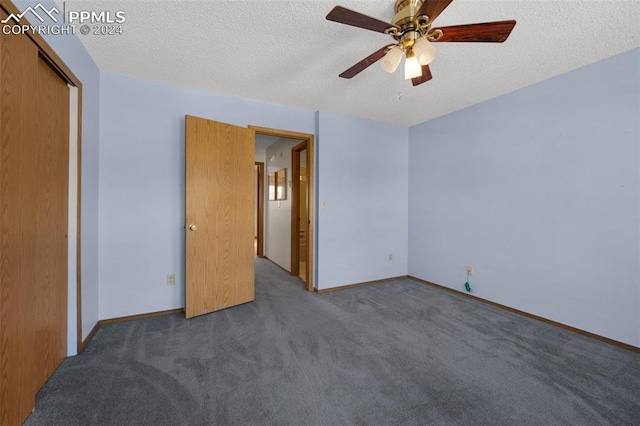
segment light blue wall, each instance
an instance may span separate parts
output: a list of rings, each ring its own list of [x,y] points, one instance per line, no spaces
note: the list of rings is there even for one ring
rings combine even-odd
[[[318,231],[318,258],[317,287],[322,289],[398,276],[407,275],[408,193],[408,130],[402,127],[321,111],[316,116],[317,123]],[[388,260],[389,253],[393,254],[393,261]],[[327,208],[321,207],[324,199]]]
[[[99,319],[175,308],[184,306],[184,114],[191,114],[242,126],[250,124],[316,134],[316,189],[317,193],[316,284],[319,289],[409,274],[461,290],[466,263],[475,265],[472,281],[475,295],[634,345],[640,345],[640,172],[639,49],[409,129],[331,113],[305,111],[214,94],[107,73],[101,73],[76,37],[48,36],[47,40],[83,83],[82,221],[82,324],[85,337]],[[75,353],[75,321],[69,321],[69,354]],[[175,287],[165,286],[167,272],[178,275]],[[75,318],[75,305],[70,303],[69,318]],[[18,0],[20,9],[30,3]]]
[[[456,289],[462,289],[465,281],[465,265],[472,264],[476,270],[471,283],[477,296],[640,347],[640,152],[640,49],[631,51],[432,121],[411,128],[409,134],[409,274]]]
[[[85,338],[98,321],[98,171],[99,123],[99,101],[100,71],[80,41],[76,36],[60,35],[49,35],[43,37],[83,84],[82,115],[82,132],[81,141],[82,145],[81,200],[81,269],[82,301],[81,305],[83,338]],[[77,343],[76,308],[76,288],[69,288],[68,315],[68,355],[76,354]],[[14,1],[15,5],[21,10],[35,3],[26,1]],[[52,1],[41,2],[48,7],[56,4]]]
[[[100,119],[100,314],[100,318],[110,318],[184,307],[184,115],[188,114],[241,126],[253,125],[314,134],[314,112],[283,107],[220,95],[103,72],[101,78]],[[166,286],[167,273],[176,273],[176,286]]]

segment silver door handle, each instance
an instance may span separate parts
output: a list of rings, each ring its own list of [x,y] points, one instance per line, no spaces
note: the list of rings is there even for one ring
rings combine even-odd
[[[189,230],[194,231],[198,230],[197,229],[197,225],[194,224],[190,224],[189,226]]]

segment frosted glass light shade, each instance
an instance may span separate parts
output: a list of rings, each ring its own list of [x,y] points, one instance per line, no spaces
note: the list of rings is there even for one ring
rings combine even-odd
[[[418,77],[422,75],[422,68],[420,62],[411,49],[408,49],[405,65],[405,79],[409,79]]]
[[[425,38],[420,38],[415,42],[413,46],[413,50],[421,65],[427,65],[432,62],[436,55],[436,50],[432,43],[431,43]]]
[[[401,48],[396,45],[391,48],[386,54],[383,58],[381,62],[382,67],[386,72],[391,73],[395,72],[399,65],[403,56],[403,52]]]

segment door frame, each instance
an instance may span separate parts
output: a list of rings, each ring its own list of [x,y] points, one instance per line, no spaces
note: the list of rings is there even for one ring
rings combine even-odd
[[[314,291],[314,286],[313,280],[314,276],[314,241],[315,217],[314,213],[315,199],[315,190],[314,186],[315,168],[314,158],[315,154],[314,147],[314,135],[312,134],[291,131],[250,125],[247,127],[255,130],[256,134],[299,140],[303,143],[307,143],[307,168],[308,190],[308,218],[307,253],[307,278],[305,284],[306,291]],[[292,207],[292,219],[294,209]],[[292,271],[294,266],[292,263]]]
[[[264,194],[265,190],[264,185],[265,163],[256,161],[254,165],[258,167],[257,188],[257,249],[256,253],[258,257],[264,257]]]
[[[307,149],[306,159],[308,162],[308,144],[306,140],[291,148],[291,180],[292,184],[291,189],[292,198],[291,217],[291,274],[295,276],[299,276],[300,252],[299,224],[300,208],[299,198],[300,196],[300,185],[301,157],[300,152]],[[305,226],[305,234],[309,234],[309,221]],[[309,273],[308,268],[305,275],[305,281],[308,280]],[[307,203],[306,207],[308,216],[309,205],[308,201],[309,197],[307,195]]]

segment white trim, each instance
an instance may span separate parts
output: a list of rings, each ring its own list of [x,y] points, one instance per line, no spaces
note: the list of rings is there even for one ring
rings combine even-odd
[[[77,315],[77,223],[78,199],[78,90],[76,87],[69,85],[69,97],[70,101],[69,110],[69,162],[68,177],[69,181],[68,196],[68,229],[67,233],[68,249],[68,268],[67,272],[68,280],[67,348],[67,355],[72,356],[77,354]]]

